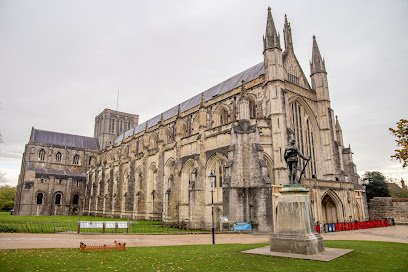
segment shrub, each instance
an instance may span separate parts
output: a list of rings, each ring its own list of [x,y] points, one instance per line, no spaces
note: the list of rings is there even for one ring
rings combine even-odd
[[[16,228],[11,227],[3,225],[0,225],[0,232],[4,232],[13,233],[18,232],[18,229]]]

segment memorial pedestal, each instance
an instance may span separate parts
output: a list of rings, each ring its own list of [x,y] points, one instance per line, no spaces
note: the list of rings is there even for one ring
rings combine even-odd
[[[281,195],[278,199],[276,224],[274,232],[270,237],[270,251],[310,255],[325,251],[325,248],[323,238],[316,232],[313,220],[308,193],[309,191],[300,185],[298,186],[287,186],[280,190]]]

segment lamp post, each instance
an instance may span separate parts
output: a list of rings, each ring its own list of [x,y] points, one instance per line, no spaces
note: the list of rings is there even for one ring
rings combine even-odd
[[[211,195],[212,213],[212,244],[215,245],[215,238],[214,221],[214,206],[213,195],[214,189],[213,191],[215,179],[216,178],[211,169],[210,177],[209,175],[211,187]]]

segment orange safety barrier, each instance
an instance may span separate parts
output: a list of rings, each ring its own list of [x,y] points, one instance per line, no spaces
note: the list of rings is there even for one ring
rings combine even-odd
[[[126,243],[122,243],[115,241],[114,240],[114,245],[106,245],[106,244],[102,246],[88,246],[82,242],[80,242],[80,249],[83,251],[98,251],[121,250],[125,251],[125,249]]]

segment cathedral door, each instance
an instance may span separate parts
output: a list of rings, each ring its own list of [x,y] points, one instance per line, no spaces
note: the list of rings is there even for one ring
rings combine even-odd
[[[323,198],[322,203],[322,212],[323,218],[325,223],[337,223],[338,221],[337,212],[337,208],[335,203],[332,198],[328,195],[327,195]]]

